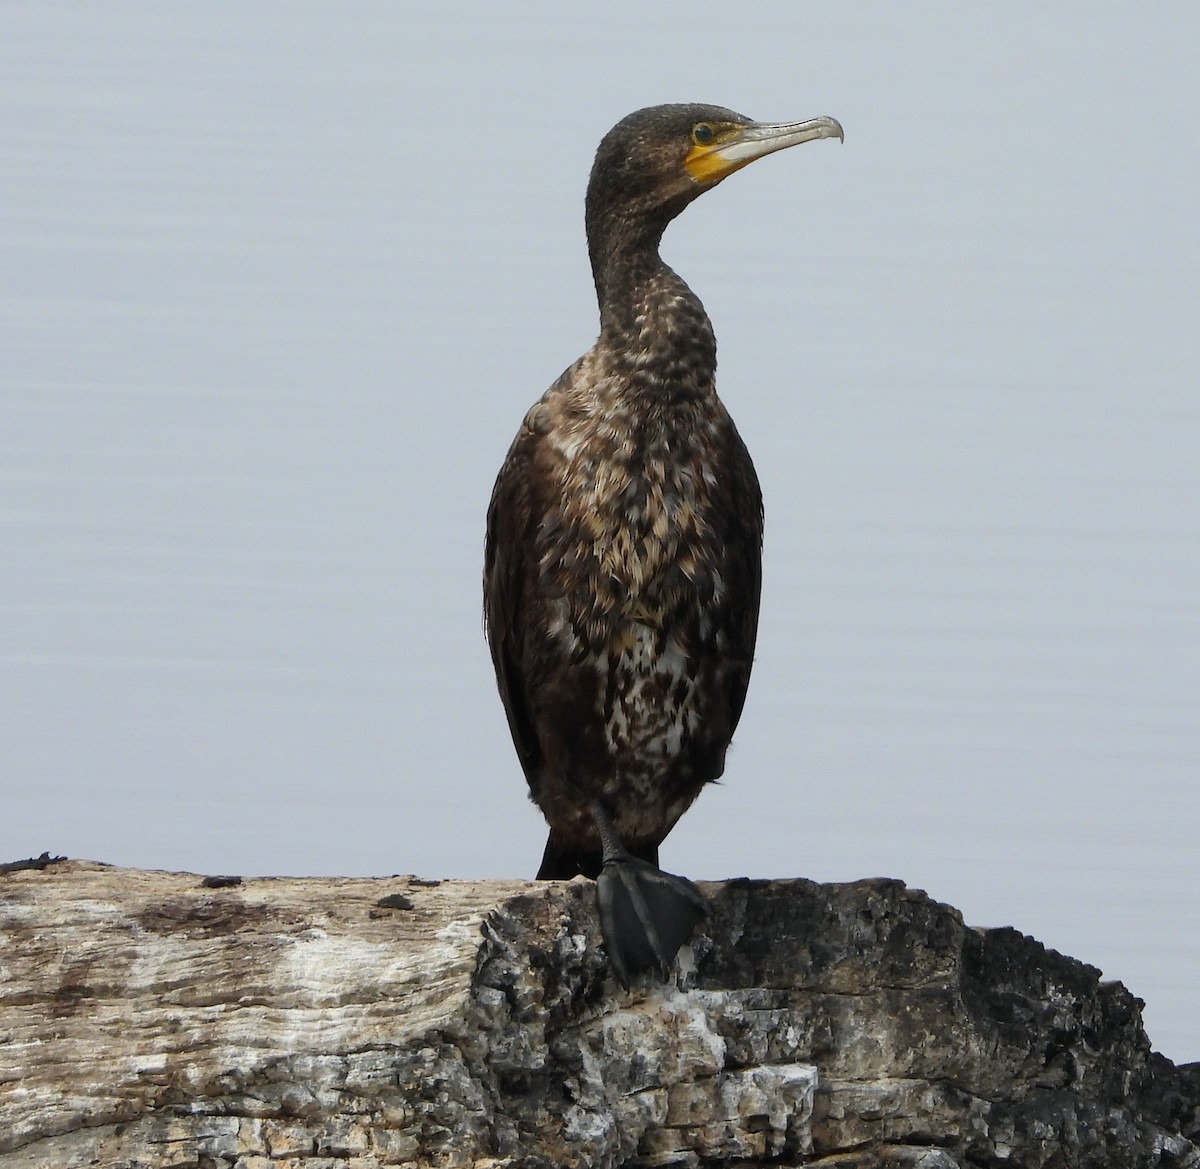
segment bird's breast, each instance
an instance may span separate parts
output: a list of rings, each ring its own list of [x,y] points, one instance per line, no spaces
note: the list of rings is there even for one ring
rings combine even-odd
[[[681,610],[714,602],[722,593],[718,476],[714,461],[718,445],[715,421],[691,418],[683,426],[640,433],[610,416],[605,426],[565,446],[557,490],[542,530],[539,565],[546,596],[561,598],[570,616],[569,624],[596,650],[596,634],[602,634],[607,648],[630,636],[629,622],[663,630]]]

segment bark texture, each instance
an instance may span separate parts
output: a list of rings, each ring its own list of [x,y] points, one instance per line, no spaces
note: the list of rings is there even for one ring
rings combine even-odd
[[[611,978],[599,942],[592,883],[433,882],[407,876],[383,879],[216,879],[67,862],[0,873],[0,1169],[120,1166],[132,1169],[360,1169],[389,1165],[528,1167],[768,1166],[877,1167],[1200,1167],[1200,1064],[1177,1067],[1148,1048],[1137,1000],[1124,987],[1012,930],[971,930],[957,912],[895,882],[736,881],[705,886],[714,914],[682,956],[673,986],[642,982],[626,995]]]

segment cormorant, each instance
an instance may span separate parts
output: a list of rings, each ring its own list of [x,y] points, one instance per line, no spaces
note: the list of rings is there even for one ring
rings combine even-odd
[[[528,412],[498,475],[488,511],[484,582],[486,631],[509,727],[532,795],[551,827],[538,879],[596,878],[603,934],[613,971],[627,988],[631,973],[656,967],[663,979],[679,947],[706,913],[705,899],[691,882],[657,869],[658,846],[705,785],[723,775],[726,750],[741,714],[751,670],[759,609],[763,512],[759,485],[749,454],[715,390],[716,340],[700,300],[658,255],[665,226],[689,203],[731,173],[765,154],[818,138],[842,137],[841,126],[828,116],[787,124],[759,124],[726,108],[679,103],[640,110],[619,122],[600,142],[585,198],[587,239],[600,310],[601,335]]]

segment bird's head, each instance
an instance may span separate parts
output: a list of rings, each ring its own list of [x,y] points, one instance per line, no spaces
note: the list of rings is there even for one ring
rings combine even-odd
[[[640,226],[658,232],[692,200],[734,172],[766,154],[818,138],[844,138],[839,122],[826,116],[792,123],[759,123],[723,107],[698,104],[670,104],[641,109],[618,122],[601,141],[591,173],[587,197],[588,234],[593,250],[613,230],[640,235]]]

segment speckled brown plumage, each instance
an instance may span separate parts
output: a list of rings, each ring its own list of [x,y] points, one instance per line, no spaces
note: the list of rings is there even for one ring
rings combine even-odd
[[[489,509],[485,580],[487,626],[499,687],[532,796],[546,815],[552,834],[541,876],[598,875],[601,850],[588,802],[599,797],[628,849],[648,859],[706,782],[719,778],[749,682],[759,603],[762,512],[758,482],[748,453],[715,390],[716,346],[702,303],[658,255],[658,241],[669,220],[700,191],[681,168],[692,124],[715,113],[711,107],[668,107],[633,115],[611,131],[598,150],[587,199],[588,239],[601,310],[602,333],[593,348],[561,376],[527,415],[499,474]]]
[[[657,847],[705,785],[723,774],[726,751],[742,712],[751,670],[759,609],[763,512],[755,467],[715,389],[716,347],[711,324],[697,296],[658,256],[664,228],[691,200],[754,158],[792,144],[842,133],[833,119],[762,125],[720,107],[673,105],[641,110],[618,123],[599,145],[587,192],[585,225],[602,321],[599,339],[530,409],[498,475],[488,514],[484,583],[486,626],[501,697],[530,791],[551,827],[539,877],[598,876],[602,924],[617,976],[656,964],[661,972],[704,912],[703,898],[688,881],[657,871]]]

